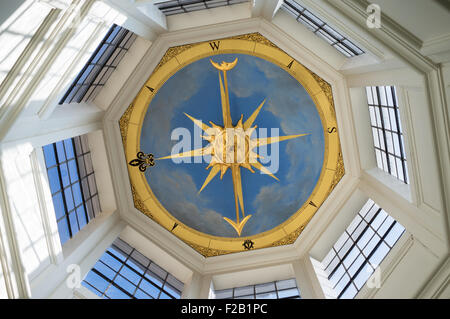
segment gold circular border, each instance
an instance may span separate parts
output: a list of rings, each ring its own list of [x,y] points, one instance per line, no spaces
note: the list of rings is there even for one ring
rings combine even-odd
[[[255,56],[268,61],[280,67],[286,71],[298,81],[308,93],[315,104],[322,122],[325,144],[323,164],[320,176],[313,191],[306,202],[290,217],[281,224],[267,231],[252,236],[242,237],[225,237],[213,236],[196,230],[186,225],[177,219],[167,211],[154,195],[145,177],[137,168],[129,166],[129,174],[131,183],[136,193],[142,201],[145,209],[150,212],[153,219],[182,240],[194,247],[216,251],[217,254],[236,252],[245,250],[242,244],[246,240],[252,240],[255,248],[260,248],[272,246],[293,234],[297,237],[318,209],[334,186],[334,176],[338,165],[340,149],[335,116],[330,101],[321,86],[310,71],[283,51],[273,46],[250,40],[234,39],[223,39],[190,45],[179,53],[159,64],[134,100],[126,130],[127,141],[125,147],[127,162],[131,161],[140,149],[140,134],[145,116],[151,101],[165,82],[182,68],[200,59],[220,54],[237,53]]]

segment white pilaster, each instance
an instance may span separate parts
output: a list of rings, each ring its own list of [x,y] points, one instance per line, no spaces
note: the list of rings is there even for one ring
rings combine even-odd
[[[185,285],[182,294],[181,299],[208,299],[210,293],[212,282],[212,275],[202,275],[197,272],[193,272],[191,279]]]
[[[307,256],[293,262],[292,261],[292,266],[300,293],[301,299],[324,299],[325,297],[311,262],[308,256]]]

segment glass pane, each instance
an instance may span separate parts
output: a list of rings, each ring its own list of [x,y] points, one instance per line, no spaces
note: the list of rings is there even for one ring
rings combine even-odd
[[[133,270],[126,265],[120,270],[120,274],[127,279],[136,285],[139,283],[141,276]]]
[[[154,298],[158,298],[160,290],[155,286],[149,282],[147,280],[143,279],[140,284],[139,287],[141,289],[149,295]]]
[[[56,219],[58,220],[65,215],[65,211],[62,193],[60,192],[52,196]]]
[[[396,223],[392,229],[385,238],[385,242],[391,247],[394,245],[403,233],[405,229],[404,228],[403,226],[398,223]]]
[[[165,278],[167,276],[167,272],[163,269],[154,263],[151,263],[149,267],[149,270],[161,278]]]
[[[358,292],[354,286],[352,285],[350,285],[343,294],[340,298],[343,299],[353,299],[356,295]]]
[[[241,287],[235,288],[234,293],[235,297],[236,296],[250,295],[254,293],[254,289],[253,286],[244,286],[246,287]]]
[[[290,288],[297,287],[297,284],[295,279],[289,279],[287,280],[277,281],[276,284],[276,286],[278,290]]]
[[[179,298],[181,294],[181,292],[179,291],[174,287],[169,284],[166,283],[164,286],[164,291],[169,294],[175,298]]]
[[[88,176],[88,180],[90,192],[91,195],[93,195],[97,193],[97,189],[96,185],[95,176],[93,174]]]
[[[257,294],[260,293],[272,291],[275,291],[275,283],[271,282],[273,283],[267,283],[263,284],[255,285],[255,290]]]
[[[389,251],[390,250],[388,246],[384,243],[382,242],[375,252],[371,257],[369,260],[373,267],[376,268],[378,267]]]
[[[108,279],[113,280],[115,276],[116,272],[100,261],[98,261],[94,266],[93,268],[95,269],[103,275],[107,277]]]
[[[89,219],[90,220],[96,217],[95,216],[93,209],[92,202],[90,199],[85,202],[85,205]]]
[[[221,290],[215,291],[216,300],[217,299],[224,299],[231,298],[233,294],[233,289],[224,289],[226,290]]]
[[[360,254],[349,269],[348,270],[349,275],[353,277],[355,274],[360,268],[364,262],[365,260],[364,256]]]
[[[79,230],[78,224],[77,217],[75,212],[71,212],[69,215],[70,229],[71,227],[72,236],[74,236]]]
[[[370,276],[373,272],[373,268],[368,265],[366,265],[358,274],[355,278],[354,281],[354,283],[358,289],[361,289],[362,287],[367,281]]]
[[[107,290],[106,295],[112,299],[131,299],[131,297],[127,295],[124,291],[120,290],[114,286],[109,286],[111,287]]]
[[[373,236],[375,232],[374,231],[372,228],[368,228],[365,232],[363,236],[360,239],[357,244],[360,249],[363,249],[367,244]]]
[[[114,25],[111,29],[108,37],[105,42],[110,43],[112,42],[119,32],[121,28],[120,26]]]
[[[278,296],[280,299],[284,298],[288,298],[298,296],[298,290],[297,288],[294,288],[290,289],[278,291]]]
[[[120,271],[119,270],[122,264],[121,262],[112,256],[107,253],[106,253],[99,259],[102,261],[107,265],[116,271]]]
[[[335,290],[338,294],[346,287],[350,280],[350,276],[349,278],[348,274],[345,274],[338,283],[335,288]]]
[[[107,250],[111,253],[116,257],[123,261],[125,261],[127,257],[127,252],[122,249],[122,247],[118,247],[114,244]]]
[[[142,291],[143,290],[138,289],[135,294],[134,296],[138,299],[154,299],[148,295]]]
[[[346,257],[343,262],[344,266],[347,268],[349,268],[357,257],[360,252],[358,248],[359,247],[354,246],[350,252]]]
[[[75,150],[77,156],[78,155],[82,153],[81,143],[80,136],[78,136],[73,138],[75,146]]]
[[[274,291],[270,292],[268,292],[257,294],[256,293],[255,299],[277,299],[277,293]]]
[[[130,294],[133,295],[135,290],[136,290],[136,286],[131,282],[125,278],[120,275],[119,275],[115,278],[114,282],[121,288]]]
[[[157,286],[162,287],[164,280],[154,273],[148,270],[147,271],[144,276],[150,281],[157,285]]]
[[[342,277],[345,272],[345,269],[343,265],[341,264],[336,270],[333,274],[329,279],[331,284],[334,286],[340,281]]]
[[[70,185],[70,180],[69,176],[68,167],[66,163],[62,164],[60,166],[61,179],[63,184],[63,187],[68,187],[66,186]]]
[[[99,196],[97,195],[92,198],[93,212],[95,217],[97,214],[101,212],[100,204],[99,200]]]
[[[61,142],[57,142],[56,145],[58,160],[59,163],[64,162],[66,160],[64,148],[63,142],[59,141]]]
[[[84,160],[86,167],[86,174],[89,174],[93,172],[93,168],[92,164],[91,155],[89,154],[85,155],[84,156]]]
[[[72,139],[67,139],[65,140],[64,141],[64,145],[67,158],[68,159],[74,158],[75,156],[73,146]]]
[[[134,258],[130,257],[127,261],[126,264],[135,271],[142,275],[144,274],[146,267],[144,267],[141,263],[137,262]]]
[[[61,242],[61,244],[63,244],[69,240],[70,238],[69,226],[68,225],[67,220],[68,219],[64,218],[59,221],[58,222],[58,230]]]
[[[66,202],[66,204],[68,212],[72,211],[75,208],[74,203],[72,195],[71,188],[69,187],[64,190],[64,195]]]
[[[104,292],[108,286],[109,284],[110,283],[103,278],[92,271],[90,271],[84,280],[100,291]]]
[[[233,299],[255,299],[254,295],[246,295],[244,296],[237,296]]]
[[[78,206],[82,204],[82,197],[80,185],[79,183],[75,183],[72,187],[72,191],[75,204],[75,206]]]
[[[56,165],[56,159],[55,157],[53,144],[51,144],[43,147],[44,156],[47,168],[52,166]]]
[[[80,138],[83,153],[85,153],[89,152],[89,147],[87,135],[81,135]]]
[[[378,243],[380,240],[379,236],[375,234],[363,250],[363,252],[366,257],[370,255],[375,247]]]
[[[68,162],[68,166],[70,178],[71,183],[73,183],[77,181],[78,179],[78,174],[76,162],[74,159]]]
[[[159,298],[160,299],[173,299],[173,298],[161,291]]]
[[[61,190],[59,173],[57,167],[54,167],[48,170],[48,176],[50,189],[52,194],[53,194]]]
[[[80,230],[81,229],[88,223],[88,220],[86,220],[86,214],[83,206],[81,206],[76,209],[77,218],[79,223]]]

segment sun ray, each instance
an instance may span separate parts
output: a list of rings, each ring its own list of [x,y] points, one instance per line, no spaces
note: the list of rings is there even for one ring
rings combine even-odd
[[[237,165],[232,165],[231,170],[232,168],[232,172],[234,191],[236,207],[236,211],[237,223],[239,223],[239,206],[241,209],[241,211],[244,219],[245,216],[243,198],[242,183],[241,178],[240,167]]]
[[[221,169],[221,173],[220,177],[221,181],[224,175],[228,169],[230,167],[227,165],[220,165]]]
[[[232,126],[232,121],[230,112],[229,101],[228,97],[224,88],[224,85],[222,81],[222,78],[219,71],[220,92],[221,94],[221,103],[222,107],[223,123],[225,128],[233,127]],[[224,77],[225,86],[227,86],[226,71],[223,71]]]
[[[193,118],[193,117],[186,113],[184,113],[187,117],[193,121],[195,125],[196,125],[200,128],[205,132],[208,134],[208,130],[209,130],[213,129],[209,126],[203,123],[203,121]]]
[[[190,157],[194,157],[207,155],[211,155],[214,148],[209,145],[208,146],[201,148],[181,153],[177,154],[170,155],[165,157],[157,158],[157,160],[172,159]]]
[[[309,133],[305,134],[292,135],[275,137],[264,138],[260,138],[256,139],[255,147],[256,146],[262,146],[280,142],[283,141],[292,139],[304,136],[309,135]]]
[[[265,174],[266,174],[272,177],[278,181],[280,180],[265,167],[260,163],[258,162],[255,163],[251,163],[251,165],[255,168],[259,170]]]
[[[220,171],[220,166],[216,165],[214,166],[213,166],[204,183],[198,193],[202,192],[202,191],[209,183]]]
[[[259,114],[260,111],[266,100],[265,98],[264,100],[252,114],[245,122],[244,125],[244,129],[245,131],[249,129],[253,124],[255,120]]]

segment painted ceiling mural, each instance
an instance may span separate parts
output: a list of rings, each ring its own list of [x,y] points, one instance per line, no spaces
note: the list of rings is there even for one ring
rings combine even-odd
[[[340,179],[344,173],[331,90],[329,85],[260,35],[253,34],[244,36],[176,47],[169,50],[120,120],[120,126],[125,149],[135,206],[205,256],[209,256],[290,243],[294,241]]]

